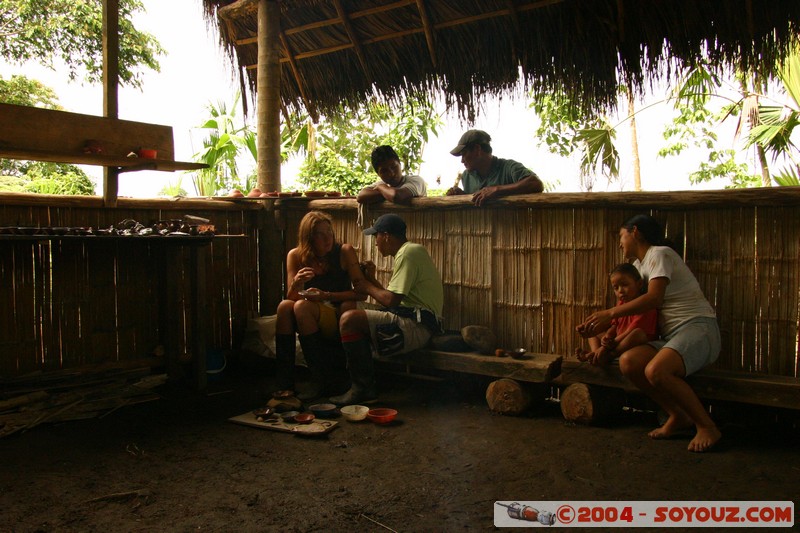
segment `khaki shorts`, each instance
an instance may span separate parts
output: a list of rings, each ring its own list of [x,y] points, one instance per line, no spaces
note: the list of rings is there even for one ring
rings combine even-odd
[[[376,326],[384,324],[395,324],[399,327],[403,334],[403,345],[395,354],[405,353],[411,351],[421,348],[427,345],[431,337],[431,333],[429,329],[422,324],[411,318],[404,318],[390,312],[378,310],[365,309],[369,325],[371,338],[374,345],[376,344]]]

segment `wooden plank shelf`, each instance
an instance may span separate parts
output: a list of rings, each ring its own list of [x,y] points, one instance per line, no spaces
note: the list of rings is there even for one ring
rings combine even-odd
[[[174,161],[173,129],[168,126],[74,113],[56,110],[0,103],[0,158],[98,166],[117,168],[121,172],[148,170],[164,171],[197,170],[209,166],[201,163]],[[128,154],[137,152],[140,148],[153,149],[160,158],[150,159],[139,157],[128,157]]]
[[[124,157],[82,153],[0,148],[0,159],[13,159],[84,165],[91,165],[109,167],[119,167],[121,172],[127,172],[143,170],[165,171],[170,172],[188,170],[197,170],[209,167],[206,164],[159,159],[150,159],[135,157]]]

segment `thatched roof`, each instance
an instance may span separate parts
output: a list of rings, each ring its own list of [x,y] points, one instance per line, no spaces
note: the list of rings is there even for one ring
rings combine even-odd
[[[629,84],[639,93],[658,80],[673,78],[681,68],[706,58],[714,65],[757,71],[766,76],[800,33],[800,0],[278,0],[281,7],[281,96],[286,109],[307,108],[313,115],[377,96],[394,102],[416,91],[442,91],[449,105],[455,105],[465,116],[472,116],[482,96],[506,93],[522,81],[525,87],[538,91],[562,88],[578,99],[585,108],[610,110],[616,105],[619,83]],[[255,89],[257,54],[257,0],[203,0],[208,20],[218,24],[222,42],[238,65],[246,70],[251,91]]]

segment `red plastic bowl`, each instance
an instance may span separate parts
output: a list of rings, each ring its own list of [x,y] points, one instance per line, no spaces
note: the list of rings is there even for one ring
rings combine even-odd
[[[390,422],[394,420],[398,412],[394,409],[388,408],[377,408],[371,409],[367,412],[367,418],[376,423],[381,424],[385,424]]]

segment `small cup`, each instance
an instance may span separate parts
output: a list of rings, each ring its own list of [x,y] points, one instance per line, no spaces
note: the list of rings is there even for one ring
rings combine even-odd
[[[137,151],[137,153],[140,158],[155,159],[157,158],[157,150],[153,149],[149,149],[141,148]]]

